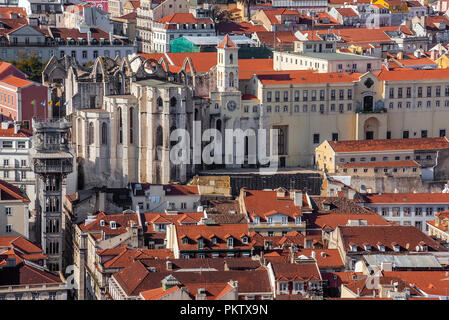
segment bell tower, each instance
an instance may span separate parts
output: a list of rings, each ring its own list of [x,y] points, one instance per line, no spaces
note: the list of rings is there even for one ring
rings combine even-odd
[[[217,49],[217,88],[219,92],[222,92],[239,90],[238,61],[238,51],[239,49],[227,33],[223,40],[218,44]]]

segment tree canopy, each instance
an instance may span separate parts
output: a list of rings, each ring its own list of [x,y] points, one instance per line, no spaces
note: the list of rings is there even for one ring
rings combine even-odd
[[[9,61],[20,70],[26,74],[27,74],[30,80],[35,81],[40,83],[42,79],[42,72],[45,66],[40,57],[32,56],[26,57],[28,56],[22,56],[15,60]]]

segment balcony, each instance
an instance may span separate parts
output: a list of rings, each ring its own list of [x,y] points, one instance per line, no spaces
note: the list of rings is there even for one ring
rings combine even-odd
[[[376,114],[382,113],[386,113],[387,112],[387,108],[383,107],[383,108],[376,109],[372,109],[356,108],[355,113]]]
[[[61,173],[61,174],[65,173],[69,173],[73,171],[73,167],[72,163],[68,164],[52,165],[48,165],[44,163],[45,164],[35,164],[33,168],[34,172],[37,173]]]

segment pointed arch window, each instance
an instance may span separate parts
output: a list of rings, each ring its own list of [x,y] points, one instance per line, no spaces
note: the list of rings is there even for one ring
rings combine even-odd
[[[177,99],[174,97],[173,96],[170,100],[170,106],[172,107],[176,107],[177,103]]]
[[[94,127],[93,122],[90,122],[88,128],[88,145],[92,145],[94,142]]]
[[[156,147],[162,146],[163,144],[163,131],[161,126],[158,126],[156,130]]]
[[[107,123],[105,122],[103,122],[101,128],[101,142],[104,146],[105,145],[107,144]]]
[[[119,120],[118,123],[119,139],[119,144],[122,144],[123,142],[123,134],[122,129],[123,125],[122,120],[122,110],[119,106],[118,111]]]
[[[133,128],[134,122],[134,109],[135,108],[131,107],[129,113],[129,133],[130,135],[129,140],[130,144],[133,144],[134,140],[134,132]]]

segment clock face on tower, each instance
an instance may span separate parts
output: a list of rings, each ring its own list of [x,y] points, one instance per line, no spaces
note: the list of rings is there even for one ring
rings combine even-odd
[[[227,106],[228,110],[232,112],[233,111],[236,109],[236,102],[232,100],[230,100],[227,104]]]

